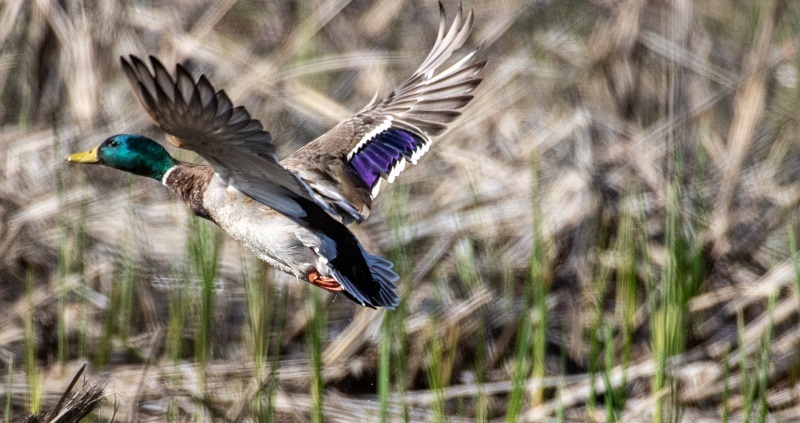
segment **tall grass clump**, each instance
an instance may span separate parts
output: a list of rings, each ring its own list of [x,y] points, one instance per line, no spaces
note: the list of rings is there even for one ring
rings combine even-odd
[[[265,266],[259,262],[243,269],[242,278],[245,284],[245,291],[249,321],[250,337],[250,348],[252,352],[252,361],[255,368],[255,381],[265,381],[268,376],[267,372],[270,364],[269,359],[270,332],[272,328],[271,312],[277,303],[272,291],[267,279]],[[259,393],[253,397],[254,414],[261,420],[266,421],[271,417],[267,412],[269,401],[268,390],[259,389]]]
[[[184,340],[186,325],[190,311],[190,291],[186,279],[180,276],[172,278],[177,283],[167,292],[168,318],[166,333],[166,355],[170,360],[177,361],[183,358]]]
[[[665,229],[666,261],[663,266],[658,285],[651,287],[650,295],[656,298],[650,301],[654,306],[651,326],[653,347],[656,363],[656,371],[652,384],[652,392],[656,395],[667,386],[667,368],[669,359],[685,351],[688,336],[691,332],[690,319],[688,307],[689,300],[697,293],[702,275],[703,260],[700,245],[686,238],[686,233],[692,233],[691,222],[685,222],[680,203],[683,197],[675,184],[666,193],[667,202]],[[663,416],[662,407],[664,398],[657,398],[653,414],[655,421],[662,421]]]
[[[310,394],[312,403],[310,412],[312,422],[319,423],[325,421],[323,410],[324,400],[324,380],[322,374],[322,359],[323,343],[327,332],[326,328],[327,324],[325,309],[322,302],[322,296],[320,290],[308,288],[307,292],[308,298],[306,301],[306,311],[308,318],[308,324],[306,330],[306,335],[308,347],[308,355],[310,360],[311,366]]]
[[[522,295],[523,301],[522,306],[523,314],[520,320],[520,330],[517,337],[512,378],[512,388],[509,399],[507,421],[515,421],[523,406],[524,394],[527,390],[527,378],[541,379],[544,375],[547,322],[547,313],[546,296],[549,282],[547,273],[549,266],[547,261],[543,222],[540,211],[534,210],[532,223],[533,245],[533,251],[530,260],[529,276]],[[542,402],[542,387],[537,383],[529,394],[530,405],[535,406]],[[537,169],[533,166],[532,170],[533,180],[531,194],[535,204],[539,199],[538,176]]]
[[[379,421],[384,422],[391,421],[390,410],[393,397],[397,400],[402,410],[402,421],[408,421],[409,419],[405,396],[409,354],[406,336],[407,302],[411,294],[411,287],[400,285],[400,302],[393,312],[384,312],[382,316],[377,374],[377,382],[379,402]],[[408,209],[410,192],[408,186],[398,184],[397,189],[388,193],[384,200],[387,205],[388,214],[386,218],[391,228],[392,246],[386,257],[394,263],[394,271],[404,280],[409,280],[411,276],[409,258],[413,253],[413,247],[403,243],[401,233],[406,221],[405,211]]]
[[[384,316],[381,326],[381,337],[379,347],[379,357],[377,379],[379,402],[379,420],[382,422],[387,422],[389,418],[390,392],[391,380],[391,371],[392,343],[391,338],[392,332],[392,323],[388,316]]]
[[[124,244],[121,257],[117,257],[113,264],[113,270],[107,308],[104,310],[100,336],[97,348],[93,357],[96,365],[103,367],[109,364],[113,351],[115,340],[127,347],[131,330],[132,321],[135,312],[134,299],[135,282],[137,278],[138,270],[133,256],[132,235],[135,216],[132,205],[128,210],[127,224],[124,231],[127,240]]]
[[[544,237],[544,221],[541,215],[541,211],[534,208],[532,229],[534,238],[533,251],[530,263],[530,269],[529,284],[525,294],[533,309],[531,320],[533,334],[532,338],[531,353],[532,360],[530,377],[535,380],[541,380],[545,375],[545,368],[548,313],[546,300],[551,281],[548,272],[550,265],[548,261],[547,243]],[[537,383],[530,393],[530,406],[540,405],[544,400],[542,385]],[[539,197],[537,160],[535,158],[532,170],[532,184],[533,188],[532,197],[535,199]]]
[[[286,288],[276,289],[272,291],[274,295],[274,300],[275,308],[271,309],[275,313],[272,321],[271,332],[274,344],[270,356],[270,372],[265,394],[267,399],[267,406],[265,413],[269,421],[275,421],[276,411],[276,394],[280,387],[279,373],[281,366],[281,348],[288,311],[288,294]]]
[[[199,319],[197,333],[195,340],[195,356],[203,368],[213,358],[214,310],[215,284],[217,280],[222,239],[222,233],[208,222],[201,219],[196,218],[190,220],[191,231],[188,243],[189,256],[193,265],[193,270],[190,274],[195,276],[199,282],[199,293],[197,315]]]
[[[474,401],[475,405],[474,416],[476,421],[482,422],[487,420],[487,398],[484,392],[483,385],[486,381],[487,339],[488,335],[486,309],[481,307],[476,316],[474,322],[476,326],[474,338],[475,346],[474,345],[475,356],[473,361],[471,374],[477,389],[477,397]],[[485,283],[482,278],[477,264],[478,258],[475,254],[475,249],[473,243],[467,240],[462,240],[456,246],[456,267],[459,278],[471,292],[478,292]]]
[[[616,274],[615,303],[615,320],[621,333],[621,346],[615,360],[623,369],[623,382],[617,391],[618,397],[620,402],[616,404],[619,410],[624,409],[624,404],[627,394],[627,374],[631,361],[631,348],[633,344],[633,338],[636,325],[635,316],[638,305],[637,298],[637,238],[635,234],[636,226],[631,210],[625,208],[621,217],[615,249],[620,261]],[[626,203],[630,204],[635,200],[636,196],[628,195]],[[610,351],[615,351],[616,341],[611,345],[605,347]],[[608,389],[612,389],[609,385]]]

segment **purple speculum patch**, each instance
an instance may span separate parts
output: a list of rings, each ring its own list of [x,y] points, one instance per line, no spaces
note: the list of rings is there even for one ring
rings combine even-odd
[[[418,136],[404,130],[396,128],[390,128],[376,136],[362,147],[357,153],[353,155],[349,162],[350,169],[367,188],[372,188],[382,173],[386,174],[403,156],[409,157],[424,144],[423,140]]]

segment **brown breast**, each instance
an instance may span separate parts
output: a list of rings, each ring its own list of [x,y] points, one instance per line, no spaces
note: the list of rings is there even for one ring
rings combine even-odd
[[[163,183],[170,188],[184,201],[194,214],[203,218],[213,221],[208,212],[203,205],[203,199],[205,191],[211,180],[214,176],[214,171],[210,166],[204,165],[198,165],[180,162],[168,175]]]

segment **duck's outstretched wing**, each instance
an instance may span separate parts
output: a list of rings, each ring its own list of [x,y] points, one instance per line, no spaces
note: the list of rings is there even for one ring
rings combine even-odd
[[[284,166],[302,178],[315,192],[318,199],[325,202],[341,216],[344,222],[361,221],[367,217],[374,199],[378,193],[382,179],[392,182],[408,162],[415,164],[431,145],[431,137],[441,134],[449,123],[461,115],[459,110],[472,100],[471,93],[482,80],[477,77],[487,62],[476,60],[478,48],[444,70],[436,71],[468,38],[473,22],[472,11],[464,18],[460,7],[448,30],[443,6],[439,3],[441,18],[437,39],[430,53],[411,77],[380,102],[372,102],[353,117],[343,122],[282,161]]]
[[[196,152],[212,166],[219,178],[260,202],[292,218],[303,218],[307,213],[302,206],[308,202],[315,203],[329,211],[326,203],[316,200],[314,194],[305,183],[279,163],[269,134],[258,120],[252,118],[243,106],[235,107],[224,90],[216,91],[204,75],[195,80],[183,66],[177,65],[174,79],[159,60],[151,56],[152,72],[139,57],[131,55],[128,60],[121,58],[122,67],[130,82],[138,99],[149,115],[168,136],[168,141],[178,147]],[[308,200],[303,203],[297,199]]]

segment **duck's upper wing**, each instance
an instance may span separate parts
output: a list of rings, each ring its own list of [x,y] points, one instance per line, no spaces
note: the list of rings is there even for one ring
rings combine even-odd
[[[309,206],[315,203],[327,211],[332,212],[325,203],[317,200],[308,186],[294,174],[279,164],[270,135],[258,120],[252,118],[243,106],[234,107],[224,90],[216,91],[206,77],[201,75],[197,82],[183,66],[177,65],[174,79],[158,59],[150,57],[152,72],[143,61],[132,55],[129,61],[121,57],[122,67],[134,89],[135,94],[147,112],[163,131],[169,134],[168,141],[178,147],[196,152],[212,166],[219,178],[260,202],[269,206],[291,218],[302,219],[307,216]]]
[[[343,122],[282,161],[284,166],[302,178],[315,192],[316,196],[338,212],[344,222],[361,221],[366,218],[383,179],[391,182],[404,168],[407,162],[414,164],[430,147],[431,137],[441,134],[448,124],[460,115],[459,110],[472,100],[471,93],[481,81],[478,77],[486,62],[476,60],[478,48],[444,70],[436,71],[467,39],[473,25],[473,15],[471,11],[464,20],[460,7],[451,26],[447,30],[444,10],[440,2],[440,24],[437,39],[429,55],[411,77],[380,102],[372,102],[353,117]]]

